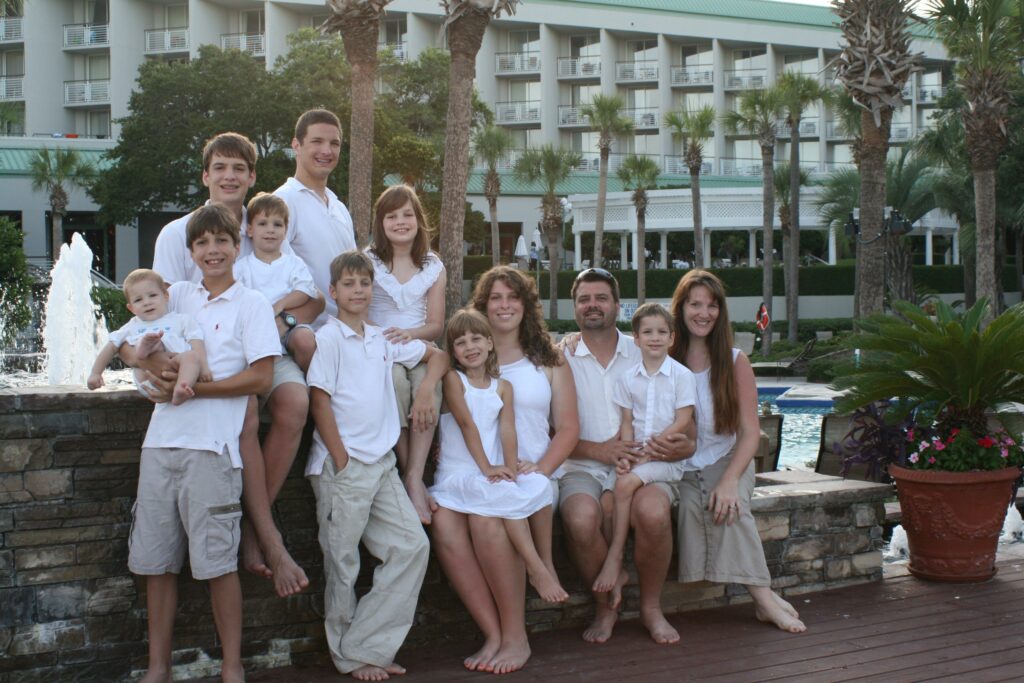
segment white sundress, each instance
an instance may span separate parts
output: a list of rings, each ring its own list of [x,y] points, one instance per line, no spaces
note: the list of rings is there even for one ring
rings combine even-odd
[[[515,481],[500,481],[493,484],[483,475],[469,451],[460,427],[451,413],[444,413],[440,420],[440,456],[434,484],[430,489],[431,494],[440,507],[463,513],[508,519],[523,519],[552,504],[552,494],[548,478],[539,473],[519,475]],[[478,431],[488,461],[495,466],[504,465],[499,426],[499,414],[503,406],[503,401],[497,392],[498,380],[492,379],[488,387],[483,389],[472,386],[462,372],[456,371],[465,389],[465,401]]]

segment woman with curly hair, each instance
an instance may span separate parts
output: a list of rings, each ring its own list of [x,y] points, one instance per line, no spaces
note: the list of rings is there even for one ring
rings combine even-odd
[[[540,472],[552,479],[552,503],[557,495],[557,480],[563,463],[578,442],[579,429],[574,380],[567,363],[551,342],[543,320],[535,282],[515,269],[500,265],[483,274],[476,285],[470,305],[486,316],[492,329],[502,379],[512,384],[520,473]],[[486,638],[482,648],[463,662],[468,669],[504,673],[521,669],[531,654],[525,628],[525,568],[499,519],[464,514],[442,508],[435,513],[431,529],[435,549],[448,578]],[[530,516],[530,525],[537,549],[551,573],[555,574],[551,557],[552,505]]]

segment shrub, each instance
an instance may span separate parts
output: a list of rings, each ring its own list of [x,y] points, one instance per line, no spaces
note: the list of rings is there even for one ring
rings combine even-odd
[[[98,307],[106,322],[107,330],[115,330],[121,327],[131,319],[132,315],[126,307],[124,293],[120,289],[105,287],[94,287],[91,293],[92,300]]]
[[[31,284],[23,249],[23,234],[15,223],[6,218],[0,217],[0,323],[0,347],[6,347],[12,343],[18,331],[27,326],[31,320],[30,298]]]

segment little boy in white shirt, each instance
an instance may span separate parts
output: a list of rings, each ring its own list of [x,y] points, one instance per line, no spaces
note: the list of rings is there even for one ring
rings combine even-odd
[[[324,555],[326,636],[335,668],[360,680],[383,680],[406,671],[393,660],[413,621],[419,592],[426,568],[429,546],[417,514],[396,471],[394,449],[400,429],[391,370],[396,361],[410,368],[426,358],[427,375],[413,400],[413,429],[433,429],[437,417],[433,405],[434,387],[448,369],[448,355],[417,339],[401,345],[387,341],[381,329],[363,321],[372,296],[374,269],[368,257],[359,251],[346,251],[334,259],[330,268],[330,296],[339,310],[316,334],[317,347],[306,378],[312,390],[310,403],[316,429],[306,472],[316,493],[319,539]],[[372,590],[356,603],[355,584],[359,569],[359,541],[383,563],[375,569]]]
[[[619,439],[645,443],[650,437],[684,432],[693,420],[696,391],[695,377],[691,371],[667,355],[674,338],[672,314],[660,304],[648,303],[637,308],[632,319],[634,341],[641,351],[642,361],[625,371],[613,389],[612,399],[622,412]],[[624,549],[629,529],[632,497],[644,485],[654,482],[676,482],[683,477],[685,461],[652,461],[642,452],[639,460],[631,464],[629,459],[621,459],[616,469],[616,477],[613,489],[614,497],[613,530],[607,556],[592,588],[596,592],[609,592],[614,589],[622,571]],[[618,604],[609,604],[613,610]]]

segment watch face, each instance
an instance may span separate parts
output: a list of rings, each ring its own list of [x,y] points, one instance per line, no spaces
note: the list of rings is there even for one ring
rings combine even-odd
[[[297,323],[296,319],[293,315],[288,313],[285,313],[281,316],[286,325],[290,327],[294,327]]]

